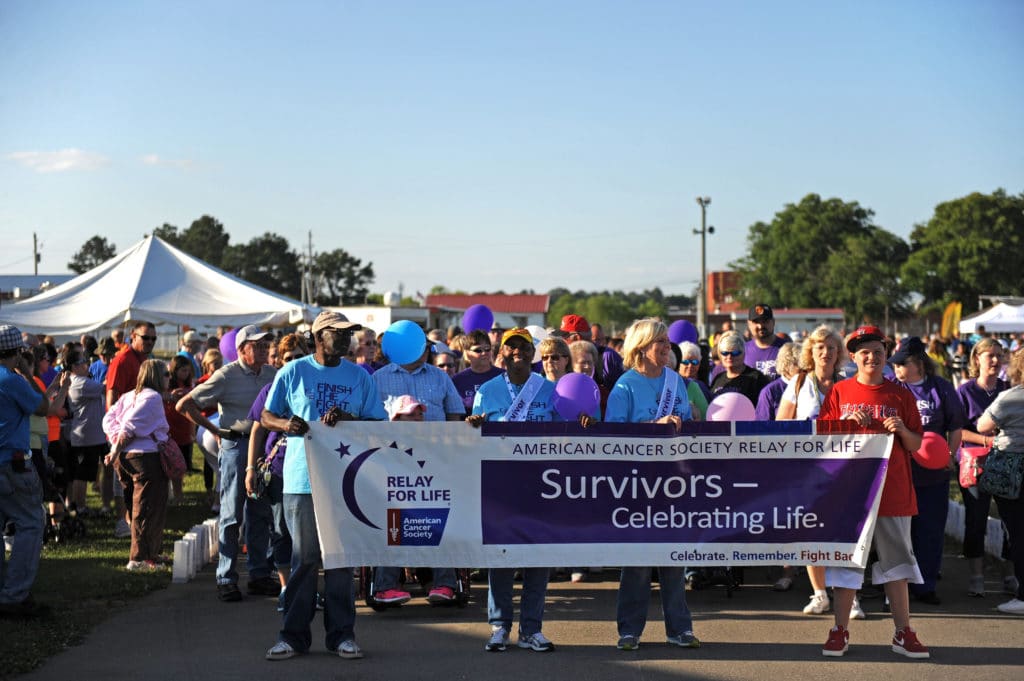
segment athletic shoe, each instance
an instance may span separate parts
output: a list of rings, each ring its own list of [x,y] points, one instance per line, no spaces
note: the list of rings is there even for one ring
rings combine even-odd
[[[632,635],[622,635],[619,639],[616,646],[618,650],[629,651],[633,651],[639,649],[639,637]]]
[[[153,561],[136,561],[130,560],[126,565],[126,570],[131,571],[140,571],[144,572],[157,570],[159,566]]]
[[[485,646],[485,650],[489,652],[500,652],[506,650],[510,638],[508,630],[501,626],[492,626],[492,633],[488,642]]]
[[[811,597],[809,602],[803,609],[803,614],[822,614],[828,611],[830,604],[830,600],[826,594],[813,594]]]
[[[387,604],[394,604],[399,605],[411,600],[411,595],[407,592],[396,589],[389,589],[389,590],[378,592],[374,595],[374,600],[380,603]]]
[[[277,661],[289,659],[297,655],[298,653],[294,648],[284,641],[278,641],[275,645],[268,650],[265,655],[265,659],[271,661]]]
[[[571,583],[583,583],[586,579],[586,573],[579,571],[575,571],[571,573],[570,579]]]
[[[345,659],[358,659],[363,658],[364,655],[362,651],[353,639],[349,639],[342,642],[336,647],[335,652],[337,655]]]
[[[892,651],[913,659],[922,659],[929,658],[930,654],[927,647],[922,644],[918,639],[914,630],[908,626],[895,632],[892,642]]]
[[[837,625],[830,630],[828,638],[822,650],[823,656],[834,657],[841,657],[848,651],[849,631],[844,627]]]
[[[431,589],[428,595],[427,600],[431,603],[445,603],[453,601],[455,598],[455,592],[451,587],[443,586]]]
[[[1005,603],[1003,603],[997,606],[997,610],[1004,613],[1018,615],[1024,615],[1024,601],[1015,598]]]
[[[544,636],[542,632],[537,632],[530,635],[520,634],[519,639],[517,644],[519,648],[528,649],[539,652],[549,652],[554,651],[555,647],[553,643]]]
[[[773,586],[771,590],[778,592],[784,592],[788,591],[792,588],[793,584],[793,579],[787,576],[783,576],[778,579]]]
[[[268,576],[249,580],[247,584],[246,591],[249,595],[266,596],[274,597],[278,596],[281,590],[280,582]]]
[[[683,648],[699,648],[701,644],[700,640],[694,635],[692,631],[686,631],[681,634],[676,636],[668,636],[666,640],[668,644]]]
[[[223,602],[236,602],[242,600],[242,595],[237,585],[232,583],[225,584],[217,584],[218,599]]]
[[[985,593],[985,584],[983,575],[976,575],[971,577],[970,577],[967,590],[968,596],[975,597],[983,597]]]
[[[1019,589],[1019,582],[1016,577],[1011,575],[1003,578],[1003,589],[1005,593],[1016,597]]]
[[[122,518],[116,522],[114,530],[114,538],[127,538],[131,536],[131,528],[128,522]]]
[[[850,615],[850,619],[866,619],[866,615],[859,603],[859,599],[855,598],[852,604]]]

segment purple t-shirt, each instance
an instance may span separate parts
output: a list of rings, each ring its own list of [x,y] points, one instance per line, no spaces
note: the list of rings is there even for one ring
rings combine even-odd
[[[452,379],[466,410],[467,415],[471,413],[476,393],[479,387],[488,381],[504,373],[503,369],[493,366],[488,371],[481,373],[476,373],[471,369],[468,368],[456,374]]]
[[[755,420],[762,421],[774,421],[783,394],[788,384],[783,378],[779,377],[767,384],[761,391],[755,409]]]
[[[787,341],[779,336],[775,336],[771,345],[767,348],[762,349],[757,345],[756,341],[752,339],[746,342],[745,347],[744,363],[748,366],[752,367],[774,380],[779,377],[776,368],[776,361],[779,350]]]
[[[965,427],[977,433],[977,420],[994,401],[998,394],[1006,390],[1010,387],[1009,383],[997,378],[995,389],[990,392],[978,385],[976,379],[972,379],[961,384],[957,390],[966,421]]]
[[[273,384],[271,383],[263,387],[257,396],[250,410],[247,418],[255,422],[259,422],[262,412],[264,409],[270,389]],[[287,439],[281,443],[274,458],[271,462],[271,474],[278,477],[283,477],[283,469]],[[275,431],[269,431],[266,440],[264,450],[264,454],[268,456],[272,450],[275,443],[281,436],[282,434]]]
[[[918,385],[896,382],[912,392],[916,402],[924,431],[937,433],[945,437],[947,432],[964,428],[967,425],[962,405],[955,389],[949,381],[937,376],[930,376]],[[912,459],[912,478],[915,485],[924,486],[948,482],[950,473],[945,469],[934,470],[924,468]]]

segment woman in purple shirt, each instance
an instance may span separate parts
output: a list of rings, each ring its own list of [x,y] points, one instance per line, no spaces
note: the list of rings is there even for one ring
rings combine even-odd
[[[966,419],[962,440],[967,445],[990,446],[992,439],[977,432],[977,422],[979,418],[999,394],[1010,387],[1008,382],[999,378],[1004,356],[1003,348],[996,339],[984,338],[973,347],[969,359],[969,371],[971,378],[961,384],[957,390]],[[963,552],[969,567],[968,596],[983,597],[985,592],[983,568],[984,545],[992,497],[975,486],[970,488],[959,487],[965,511],[965,521],[963,543]],[[1005,589],[1015,591],[1013,564],[1009,562],[1009,548],[1005,539],[1002,550],[1004,582]]]

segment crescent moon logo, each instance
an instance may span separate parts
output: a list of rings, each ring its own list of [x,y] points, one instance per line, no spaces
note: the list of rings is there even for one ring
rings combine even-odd
[[[358,505],[355,493],[355,484],[356,476],[361,466],[373,454],[380,448],[373,448],[360,453],[347,467],[343,476],[342,485],[342,491],[343,499],[347,507],[354,517],[366,525],[374,529],[381,529],[369,520]]]

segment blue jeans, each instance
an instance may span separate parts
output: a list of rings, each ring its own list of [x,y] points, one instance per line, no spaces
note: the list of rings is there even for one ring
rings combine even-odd
[[[270,541],[270,527],[273,517],[267,502],[253,502],[246,497],[244,482],[247,457],[247,440],[221,439],[219,458],[220,486],[219,537],[219,558],[216,576],[217,584],[238,584],[237,558],[239,550],[239,526],[244,517],[246,545],[251,548],[247,554],[247,566],[250,580],[268,577],[271,571],[267,554]],[[265,547],[261,550],[252,550],[252,547]]]
[[[640,637],[645,627],[650,601],[652,569],[648,567],[622,567],[617,604],[617,624],[619,637],[629,635]],[[665,622],[666,636],[670,637],[677,636],[692,630],[692,617],[685,599],[684,567],[671,566],[658,568],[662,606]]]
[[[310,494],[287,494],[283,496],[284,513],[292,540],[292,569],[285,592],[283,625],[278,638],[302,653],[309,650],[312,638],[310,624],[316,612],[317,577],[321,559],[320,547],[312,498]],[[341,642],[354,638],[355,610],[352,567],[324,570],[325,588],[324,626],[326,631],[325,643],[328,650],[334,650]]]
[[[520,602],[520,624],[519,631],[521,636],[529,636],[541,631],[545,605],[546,592],[551,568],[523,568],[523,584]],[[490,568],[488,574],[489,587],[488,596],[488,621],[493,626],[501,626],[511,633],[514,615],[513,596],[514,568]]]
[[[385,591],[398,588],[402,568],[398,567],[382,566],[374,568],[374,588],[376,592]],[[456,586],[456,570],[452,568],[432,568],[432,576],[433,588],[448,587],[454,590]]]
[[[276,568],[290,567],[292,548],[291,536],[288,530],[283,507],[283,478],[276,476],[272,476],[266,501],[269,502],[272,514],[272,523],[270,533],[270,541],[271,545],[270,556]]]
[[[21,603],[27,598],[37,574],[43,540],[44,522],[42,487],[38,473],[30,460],[26,459],[26,469],[22,472],[14,472],[10,463],[0,465],[0,529],[11,521],[16,526],[10,558],[6,559],[3,551],[0,551],[0,603],[9,604]]]
[[[916,596],[936,591],[937,581],[941,566],[944,543],[944,533],[948,510],[949,500],[948,496],[949,488],[948,481],[943,483],[921,486],[915,485],[918,509],[918,514],[911,519],[911,534],[912,546],[923,580],[923,584],[908,584],[910,592]]]

